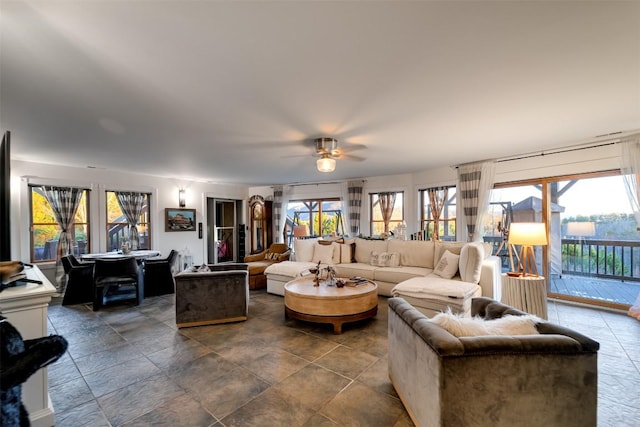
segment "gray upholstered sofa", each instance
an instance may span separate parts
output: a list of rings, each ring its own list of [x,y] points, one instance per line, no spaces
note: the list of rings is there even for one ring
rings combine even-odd
[[[248,316],[249,297],[248,268],[247,264],[240,264],[231,263],[225,264],[207,265],[207,272],[197,271],[197,266],[190,271],[181,272],[175,276],[176,292],[176,323],[178,327],[196,326],[245,320]]]
[[[457,338],[429,319],[402,298],[389,298],[388,340],[389,375],[393,385],[415,424],[419,426],[595,426],[597,415],[597,359],[598,343],[574,331],[542,320],[534,326],[540,334],[514,336],[492,335]],[[474,298],[472,302],[472,314],[488,319],[499,318],[507,314],[520,315],[526,314],[487,298]]]

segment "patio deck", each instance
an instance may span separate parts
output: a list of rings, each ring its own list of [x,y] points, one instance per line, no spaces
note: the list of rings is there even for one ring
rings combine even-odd
[[[634,303],[640,292],[640,283],[636,282],[624,282],[617,280],[606,279],[574,275],[563,274],[561,277],[551,277],[549,291],[551,293],[589,299],[600,302],[626,305],[630,306]]]

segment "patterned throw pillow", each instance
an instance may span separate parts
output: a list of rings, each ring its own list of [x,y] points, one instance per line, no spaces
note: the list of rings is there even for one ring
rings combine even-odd
[[[397,252],[384,252],[379,254],[378,259],[378,266],[383,267],[398,267],[400,264],[400,254]]]
[[[378,252],[376,252],[372,251],[370,255],[370,265],[374,266],[378,266],[379,264],[379,256]]]
[[[434,273],[439,276],[447,279],[451,279],[458,271],[459,260],[460,256],[452,253],[446,250],[439,261],[434,270]]]

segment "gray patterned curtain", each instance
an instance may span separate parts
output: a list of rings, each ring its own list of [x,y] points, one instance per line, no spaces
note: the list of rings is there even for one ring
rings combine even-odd
[[[442,214],[443,209],[448,197],[448,187],[435,187],[427,189],[427,191],[431,207],[431,212],[434,224],[434,228],[432,236],[432,240],[436,241],[439,240],[439,220]]]
[[[462,214],[462,218],[466,223],[467,241],[481,241],[481,231],[478,226],[482,224],[482,221],[487,210],[490,199],[490,191],[492,187],[495,173],[495,161],[486,161],[477,163],[462,165],[458,166],[458,204],[459,210]]]
[[[276,242],[281,242],[283,237],[281,232],[282,230],[282,213],[283,185],[278,185],[273,187],[273,211],[272,215],[273,221],[273,232],[274,236],[273,241]]]
[[[63,294],[66,289],[66,276],[61,261],[61,257],[71,254],[74,245],[72,229],[75,217],[84,189],[48,186],[42,186],[45,196],[51,207],[56,220],[61,229],[58,239],[56,258],[56,288],[58,292]]]
[[[145,197],[145,193],[129,192],[115,192],[119,205],[129,224],[129,238],[132,250],[138,250],[140,240],[137,226],[138,220],[142,213],[144,207]]]
[[[396,192],[383,192],[378,194],[378,199],[382,217],[384,225],[384,232],[387,233],[389,232],[389,223],[393,213],[396,197]]]
[[[347,185],[348,201],[348,218],[349,230],[351,237],[355,237],[359,235],[360,231],[360,225],[361,211],[363,188],[363,181],[349,181]]]

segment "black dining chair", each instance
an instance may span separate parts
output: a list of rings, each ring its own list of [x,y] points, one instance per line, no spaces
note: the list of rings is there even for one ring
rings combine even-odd
[[[168,256],[163,259],[148,259],[144,261],[144,281],[145,285],[144,292],[144,297],[156,296],[175,293],[175,283],[173,275],[173,267],[179,253],[175,250],[171,250]]]
[[[72,255],[68,255],[61,258],[64,270],[67,277],[67,284],[63,298],[62,305],[71,305],[75,304],[88,303],[93,301],[93,271],[94,267],[93,263],[81,263]]]
[[[96,259],[94,270],[94,287],[93,310],[96,311],[102,306],[110,302],[124,300],[135,299],[136,305],[139,305],[142,301],[144,293],[144,283],[142,269],[138,264],[134,257],[127,257],[115,259]]]

